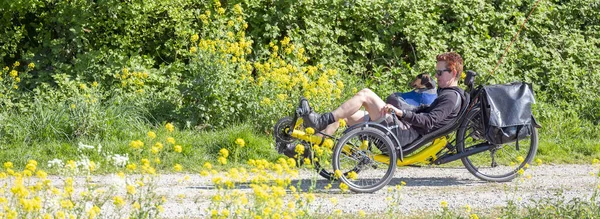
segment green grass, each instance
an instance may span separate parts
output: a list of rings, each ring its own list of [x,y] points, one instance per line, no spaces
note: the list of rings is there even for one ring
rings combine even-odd
[[[12,161],[18,169],[23,167],[29,159],[37,160],[41,165],[46,166],[48,161],[55,159],[68,160],[79,160],[84,156],[102,165],[99,172],[109,172],[117,170],[107,158],[110,154],[129,155],[131,162],[139,162],[141,158],[155,159],[151,153],[135,154],[128,144],[132,141],[139,140],[145,142],[147,149],[157,141],[163,143],[166,150],[172,150],[173,146],[166,143],[166,137],[174,137],[177,143],[183,147],[183,153],[166,153],[160,156],[161,162],[155,166],[161,172],[171,172],[174,164],[184,165],[184,171],[198,171],[206,161],[218,168],[225,168],[243,165],[250,159],[265,159],[271,161],[283,156],[276,153],[273,138],[251,124],[236,124],[220,130],[200,130],[194,127],[180,128],[169,134],[161,122],[151,122],[148,113],[137,107],[135,103],[111,102],[104,104],[87,104],[81,101],[73,108],[67,103],[57,103],[34,101],[30,112],[20,113],[9,111],[0,112],[0,162]],[[539,145],[536,157],[542,159],[544,163],[567,164],[589,164],[593,158],[600,158],[600,129],[588,122],[583,122],[575,117],[566,117],[560,120],[549,118],[541,122],[543,128],[539,130]],[[229,149],[231,155],[227,165],[216,165],[219,150],[223,148]],[[81,151],[77,150],[79,142],[96,147],[102,145],[102,151],[88,150]],[[234,143],[237,138],[243,138],[247,147],[239,148]],[[155,141],[147,138],[147,131],[155,131],[158,137]],[[454,166],[463,166],[459,160],[445,165]]]
[[[172,172],[173,165],[178,163],[184,166],[184,171],[194,172],[200,170],[204,162],[210,162],[217,168],[225,169],[234,166],[244,165],[250,159],[266,159],[272,161],[280,157],[274,148],[272,138],[262,134],[256,134],[250,125],[237,125],[226,129],[214,131],[179,130],[169,133],[162,127],[143,127],[136,133],[131,133],[130,138],[109,138],[105,139],[93,138],[80,138],[72,140],[29,142],[25,143],[19,142],[1,145],[0,162],[12,161],[16,168],[23,168],[29,159],[36,160],[42,166],[46,167],[47,162],[54,159],[69,160],[79,160],[83,154],[93,161],[100,163],[101,167],[97,173],[108,173],[118,170],[112,163],[106,159],[106,154],[117,154],[124,155],[130,153],[130,162],[138,162],[142,158],[152,159],[156,156],[133,155],[129,145],[132,140],[141,140],[145,142],[145,148],[151,147],[150,143],[161,142],[167,151],[173,146],[166,143],[166,137],[173,137],[179,145],[183,147],[183,153],[160,153],[161,163],[156,165],[157,170],[161,172]],[[216,165],[219,150],[226,147],[230,152],[227,165]],[[78,142],[96,147],[93,149],[78,151]],[[240,148],[234,143],[238,137],[245,140],[247,146]],[[155,131],[158,137],[154,140],[148,140],[147,131]],[[101,152],[96,150],[101,145]],[[233,150],[238,150],[235,154]]]
[[[173,164],[178,163],[184,166],[186,171],[198,171],[205,162],[217,163],[218,152],[222,148],[227,148],[232,155],[228,160],[228,164],[220,167],[226,168],[245,164],[248,159],[265,159],[273,161],[282,156],[278,154],[273,146],[274,142],[271,136],[257,132],[249,124],[233,125],[226,129],[210,131],[202,131],[190,129],[178,130],[169,134],[162,126],[158,127],[147,125],[138,126],[131,130],[124,130],[118,135],[104,138],[86,137],[71,139],[53,139],[47,136],[48,140],[39,139],[35,141],[24,138],[8,143],[3,143],[0,147],[0,162],[11,161],[18,167],[24,166],[29,159],[33,159],[45,165],[50,160],[57,158],[63,160],[78,160],[82,154],[97,162],[100,161],[103,166],[100,170],[108,172],[116,170],[109,161],[105,161],[106,153],[123,155],[132,152],[128,144],[134,140],[147,140],[146,132],[153,130],[160,136],[156,139],[167,146],[165,140],[167,136],[175,138],[177,143],[183,147],[183,154],[169,154],[161,157],[161,164],[156,167],[161,171],[170,172]],[[542,159],[544,163],[567,164],[589,164],[593,158],[600,158],[600,141],[596,139],[574,138],[567,140],[548,138],[541,134],[539,148],[536,158]],[[100,153],[90,150],[81,152],[77,150],[79,142],[94,146],[103,145]],[[238,148],[234,143],[237,138],[245,139],[246,147]],[[457,161],[446,165],[460,166],[461,162]],[[140,160],[130,156],[131,160],[135,162]],[[240,151],[232,153],[236,149]]]

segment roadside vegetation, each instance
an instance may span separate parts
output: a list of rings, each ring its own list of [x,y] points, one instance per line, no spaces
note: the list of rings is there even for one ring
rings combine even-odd
[[[9,209],[16,208],[18,217],[43,217],[45,212],[58,217],[56,209],[29,205],[44,197],[61,202],[56,196],[42,194],[42,188],[53,190],[44,174],[65,174],[72,177],[88,174],[135,173],[152,175],[182,171],[196,173],[207,170],[205,163],[225,162],[207,169],[225,172],[231,168],[253,168],[252,160],[270,163],[269,167],[286,164],[292,169],[291,161],[275,152],[271,128],[277,120],[292,113],[300,96],[307,97],[317,111],[331,110],[361,88],[369,87],[382,96],[399,91],[409,91],[408,82],[415,74],[433,70],[435,55],[450,50],[459,52],[465,59],[466,68],[480,73],[477,83],[492,84],[518,80],[533,84],[536,97],[534,114],[542,126],[537,157],[547,163],[586,163],[600,156],[600,85],[600,3],[590,0],[567,2],[542,1],[497,70],[491,74],[499,59],[536,1],[512,1],[488,2],[427,0],[414,2],[366,1],[207,1],[195,0],[124,2],[119,0],[95,1],[66,1],[23,0],[13,1],[0,9],[0,50],[0,161],[4,163],[5,195],[13,188],[17,189],[0,201],[5,216],[16,215]],[[557,208],[598,210],[595,200],[554,202],[541,200],[539,205],[551,203]],[[111,198],[69,210],[65,215],[94,217],[93,206],[121,202]],[[139,201],[139,209],[153,209],[130,213],[132,217],[145,217],[157,214],[159,203],[149,203],[147,208]],[[552,213],[533,206],[518,214],[544,217]],[[27,182],[41,182],[43,187],[22,190]],[[131,194],[125,202],[132,205],[141,198]],[[90,203],[88,199],[70,198],[71,202]],[[127,166],[133,164],[138,167],[127,172]],[[38,181],[27,179],[36,175],[39,169]],[[281,184],[282,189],[290,189],[289,184]],[[236,139],[243,139],[243,148]]]

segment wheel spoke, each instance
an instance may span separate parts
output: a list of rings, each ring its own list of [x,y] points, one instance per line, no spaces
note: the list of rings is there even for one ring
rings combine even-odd
[[[497,146],[490,150],[475,154],[461,159],[466,168],[478,178],[489,181],[506,181],[510,180],[516,176],[518,170],[523,167],[526,163],[531,161],[537,149],[537,131],[533,129],[532,135],[525,139],[519,140],[519,150],[516,150],[515,142],[510,143]],[[483,130],[478,109],[468,114],[465,120],[469,122],[464,129],[458,129],[457,137],[463,140],[458,140],[457,146],[459,152],[468,150],[469,148],[479,144],[488,142],[483,137]]]
[[[344,183],[348,185],[351,190],[358,192],[372,192],[377,190],[386,185],[393,176],[393,172],[395,169],[395,161],[390,161],[390,164],[373,159],[378,155],[384,155],[384,152],[393,151],[393,145],[390,139],[382,132],[376,129],[368,127],[364,129],[357,129],[350,132],[343,136],[335,147],[333,156],[334,168],[343,172],[341,179]]]

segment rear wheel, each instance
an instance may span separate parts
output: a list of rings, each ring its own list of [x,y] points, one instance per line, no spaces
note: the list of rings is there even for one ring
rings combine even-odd
[[[340,170],[338,176],[342,182],[348,185],[349,189],[355,192],[366,193],[374,192],[387,185],[392,178],[396,167],[396,154],[392,140],[381,131],[371,127],[364,127],[354,129],[343,136],[336,145],[333,151],[333,170]]]
[[[532,131],[531,135],[524,139],[518,141],[519,147],[518,151],[515,142],[499,145],[493,145],[490,149],[480,153],[477,153],[461,159],[462,162],[469,172],[478,178],[486,181],[501,182],[510,181],[516,177],[520,169],[526,169],[528,164],[532,161],[536,153],[538,145],[538,134],[536,128],[532,126]],[[460,153],[481,145],[489,145],[484,136],[485,129],[481,113],[479,108],[475,108],[469,112],[457,132],[457,151]]]
[[[289,135],[287,131],[295,126],[292,125],[293,119],[292,117],[284,117],[277,122],[274,127],[274,133],[275,145],[278,152],[292,158],[296,159],[297,164],[300,165],[304,164],[305,158],[309,159],[319,174],[326,179],[330,180],[334,179],[333,174],[332,168],[329,161],[330,159],[330,154],[328,159],[324,157],[316,157],[320,159],[315,159],[315,155],[312,149],[312,145],[308,142],[297,139]],[[295,150],[298,144],[305,146],[304,153],[298,156]],[[299,129],[303,129],[303,128],[301,123]],[[321,166],[322,163],[327,166]]]

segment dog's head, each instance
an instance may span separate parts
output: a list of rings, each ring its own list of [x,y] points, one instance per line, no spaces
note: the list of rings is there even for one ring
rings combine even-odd
[[[412,81],[410,85],[414,88],[417,89],[431,89],[435,88],[435,83],[431,78],[429,74],[425,73],[420,73],[422,74],[417,75],[415,79],[415,80]]]

